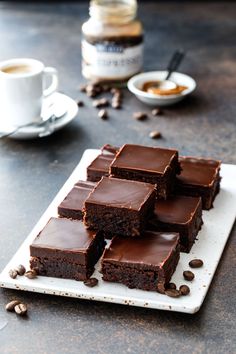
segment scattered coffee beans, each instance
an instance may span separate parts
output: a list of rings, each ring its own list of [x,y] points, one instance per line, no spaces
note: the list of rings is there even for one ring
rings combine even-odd
[[[21,276],[24,275],[24,274],[26,271],[25,267],[21,264],[17,266],[15,270],[17,271],[17,274]]]
[[[29,279],[35,279],[37,276],[37,272],[34,270],[29,270],[31,271],[27,271],[24,275]]]
[[[104,109],[100,110],[98,113],[98,117],[104,120],[108,119],[108,114],[106,110]]]
[[[17,305],[14,307],[14,309],[16,314],[22,316],[26,315],[27,311],[27,306],[25,304],[21,303]]]
[[[162,115],[163,113],[163,111],[159,108],[154,109],[152,111],[152,115],[155,116]]]
[[[170,283],[167,285],[167,289],[176,289],[176,284],[174,283]]]
[[[108,99],[104,98],[99,99],[95,100],[93,102],[93,107],[97,108],[106,107],[110,104],[109,103]]]
[[[184,279],[188,281],[192,281],[194,278],[195,277],[193,272],[189,271],[184,271],[183,273]]]
[[[165,293],[167,296],[176,298],[180,296],[181,295],[179,291],[175,289],[167,289],[165,292]]]
[[[20,302],[19,300],[14,300],[10,302],[5,306],[6,311],[12,311],[10,312],[14,311],[15,306],[21,303]]]
[[[194,259],[189,262],[189,266],[192,268],[198,268],[203,266],[203,261],[200,259]]]
[[[181,295],[185,295],[184,296],[189,294],[190,292],[190,288],[186,285],[181,285],[179,289],[179,293],[180,291]]]
[[[93,287],[97,285],[98,283],[98,279],[96,278],[91,278],[87,279],[85,282],[84,280],[84,285],[88,286],[89,287]]]
[[[147,119],[148,117],[146,113],[144,112],[135,112],[134,111],[133,116],[136,120],[138,120],[142,121]]]
[[[15,279],[16,278],[18,274],[16,270],[14,269],[10,269],[9,272],[9,276],[13,279]]]
[[[151,133],[150,131],[149,137],[153,139],[158,139],[162,137],[161,133],[158,131],[152,131]]]

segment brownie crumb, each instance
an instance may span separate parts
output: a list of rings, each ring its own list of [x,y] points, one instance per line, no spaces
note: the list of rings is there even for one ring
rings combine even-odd
[[[98,279],[96,278],[90,278],[84,281],[84,285],[88,286],[89,287],[93,287],[97,285],[98,283]]]

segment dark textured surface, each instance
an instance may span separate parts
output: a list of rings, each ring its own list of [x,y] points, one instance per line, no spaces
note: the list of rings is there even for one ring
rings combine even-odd
[[[0,223],[1,227],[0,248],[0,264],[1,270],[17,249],[78,162],[84,149],[99,146],[105,143],[120,145],[127,142],[174,147],[180,149],[180,153],[207,156],[221,159],[227,163],[236,163],[235,114],[235,101],[236,51],[235,42],[236,24],[235,20],[236,4],[223,2],[213,3],[143,3],[140,13],[145,26],[145,69],[163,68],[173,51],[178,47],[184,47],[188,52],[180,70],[192,75],[197,81],[198,88],[195,94],[180,105],[164,110],[164,116],[150,118],[146,122],[133,121],[132,111],[150,110],[128,94],[124,98],[124,111],[111,111],[109,121],[98,120],[95,109],[91,107],[88,98],[78,117],[68,127],[47,139],[30,142],[0,140]],[[181,314],[63,298],[5,290],[0,290],[0,328],[7,324],[0,332],[0,354],[11,353],[113,353],[231,353],[235,352],[235,277],[236,245],[234,228],[201,311],[193,316]],[[35,57],[59,69],[61,90],[75,98],[79,95],[75,88],[81,82],[80,69],[80,26],[87,16],[87,2],[78,4],[0,4],[0,60],[21,56]],[[29,316],[26,320],[11,313],[5,313],[4,304],[17,297],[29,305]],[[152,129],[159,129],[165,138],[156,142],[147,136]]]

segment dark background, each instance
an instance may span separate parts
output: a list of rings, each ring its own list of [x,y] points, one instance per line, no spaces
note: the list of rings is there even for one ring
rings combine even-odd
[[[132,112],[140,110],[150,112],[149,108],[143,105],[127,92],[124,99],[124,108],[120,111],[109,110],[111,118],[105,122],[98,119],[96,110],[91,107],[91,101],[80,93],[77,88],[83,81],[80,70],[80,57],[81,26],[88,16],[88,2],[70,3],[58,3],[10,4],[5,2],[0,4],[0,60],[24,56],[39,58],[47,65],[58,67],[60,77],[60,90],[75,98],[81,97],[85,102],[85,107],[81,108],[77,118],[63,130],[45,139],[32,141],[0,140],[0,268],[2,269],[13,255],[77,164],[86,148],[97,148],[106,143],[120,145],[127,142],[174,147],[178,148],[181,154],[199,155],[222,159],[224,163],[236,163],[235,115],[236,67],[236,49],[235,45],[236,23],[235,19],[236,3],[223,1],[214,3],[192,2],[145,2],[140,3],[139,14],[145,29],[145,70],[164,69],[175,48],[184,48],[187,54],[180,70],[194,77],[198,85],[196,92],[182,103],[164,110],[164,114],[157,118],[150,116],[146,122],[133,121]],[[235,349],[235,231],[234,227],[206,299],[201,310],[193,316],[183,314],[137,308],[5,290],[0,289],[0,329],[0,353],[7,353],[111,353],[125,352],[134,353],[233,353]],[[4,305],[16,296],[29,305],[29,317],[25,320],[4,312]],[[150,140],[149,132],[154,129],[162,131],[163,139],[156,141]]]

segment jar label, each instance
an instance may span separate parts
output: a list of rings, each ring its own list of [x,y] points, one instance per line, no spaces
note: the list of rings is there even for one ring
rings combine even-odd
[[[100,77],[105,79],[120,78],[125,78],[131,76],[136,73],[139,72],[142,67],[143,61],[143,43],[137,45],[124,47],[122,44],[116,45],[116,44],[107,42],[95,44],[91,44],[84,40],[82,42],[82,54],[84,70],[88,71],[89,75]]]

